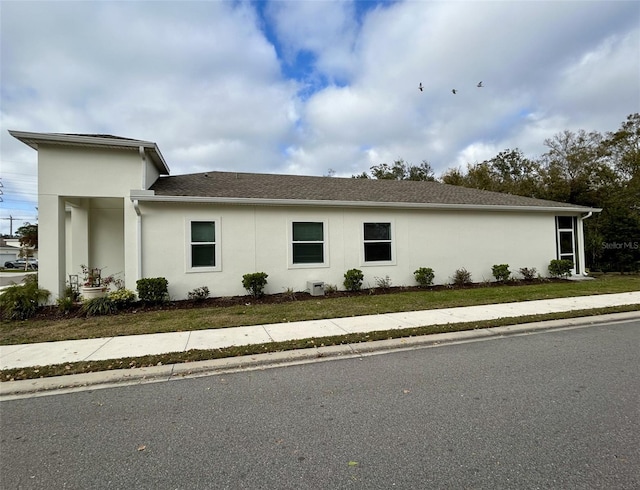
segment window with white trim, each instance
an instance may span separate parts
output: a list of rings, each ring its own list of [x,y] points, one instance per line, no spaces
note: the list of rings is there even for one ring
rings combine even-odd
[[[219,224],[219,220],[190,220],[187,224],[187,231],[189,243],[188,247],[187,268],[192,271],[205,271],[220,270]]]
[[[325,263],[325,222],[297,221],[291,223],[291,264],[296,265],[314,264],[317,265]]]
[[[563,260],[570,260],[574,263],[573,273],[577,273],[580,267],[578,259],[576,239],[577,233],[577,218],[574,216],[556,216],[557,250],[557,258]]]
[[[366,222],[363,224],[364,242],[364,263],[377,262],[389,262],[393,261],[392,250],[391,222]]]

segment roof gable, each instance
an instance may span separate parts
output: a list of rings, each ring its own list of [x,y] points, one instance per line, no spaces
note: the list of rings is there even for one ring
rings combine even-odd
[[[43,133],[8,130],[11,135],[25,144],[36,150],[40,144],[100,148],[136,150],[143,148],[161,175],[169,175],[169,168],[156,143],[148,141],[134,139],[104,134],[85,134],[63,133]]]

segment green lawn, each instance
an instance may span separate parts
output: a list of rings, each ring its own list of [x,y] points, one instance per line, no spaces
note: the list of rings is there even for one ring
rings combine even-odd
[[[409,311],[565,297],[633,291],[640,290],[640,275],[603,275],[594,280],[580,281],[545,282],[515,286],[509,285],[460,289],[395,292],[388,294],[375,294],[353,297],[327,297],[276,304],[251,304],[251,298],[247,297],[247,305],[238,306],[142,312],[88,318],[70,318],[58,320],[31,320],[16,322],[3,322],[0,331],[0,345],[113,336],[194,330],[353,316],[403,311]]]

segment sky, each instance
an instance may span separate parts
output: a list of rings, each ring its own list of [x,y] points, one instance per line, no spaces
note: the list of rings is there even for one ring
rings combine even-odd
[[[545,153],[544,141],[565,130],[616,131],[631,113],[640,112],[640,1],[348,1],[302,0],[282,1],[0,1],[0,165],[1,189],[0,233],[8,233],[12,215],[14,228],[37,219],[37,152],[8,135],[8,130],[115,135],[156,142],[174,175],[214,170],[347,177],[399,159],[412,164],[430,163],[437,177],[448,169],[488,160],[503,150],[518,148],[531,159]]]

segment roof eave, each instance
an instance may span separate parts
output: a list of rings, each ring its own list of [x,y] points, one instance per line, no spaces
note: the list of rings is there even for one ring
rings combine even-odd
[[[324,200],[290,199],[274,199],[192,196],[173,196],[144,193],[132,189],[130,196],[131,200],[158,202],[200,203],[219,204],[246,205],[279,206],[312,206],[335,207],[393,208],[398,209],[431,209],[454,210],[474,210],[520,212],[565,212],[578,213],[601,212],[603,209],[578,206],[525,206],[503,205],[457,204],[434,203],[388,202],[366,201]]]
[[[43,133],[12,130],[8,130],[9,134],[23,143],[37,151],[39,144],[44,143],[71,145],[77,145],[97,147],[112,147],[136,149],[143,148],[148,151],[154,164],[159,171],[161,175],[169,175],[170,171],[168,166],[156,143],[142,140],[133,140],[83,135],[78,135],[54,133]]]

